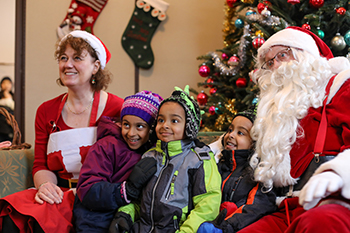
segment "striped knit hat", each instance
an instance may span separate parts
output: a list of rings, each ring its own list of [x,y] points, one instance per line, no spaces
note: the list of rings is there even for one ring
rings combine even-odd
[[[170,101],[179,103],[184,109],[185,110],[186,120],[186,126],[185,130],[186,132],[186,136],[191,139],[195,139],[196,138],[200,128],[201,114],[200,109],[198,103],[193,99],[194,98],[189,96],[189,87],[187,84],[184,90],[183,90],[175,86],[175,90],[170,97],[162,101],[161,105],[158,107],[160,108],[163,103],[168,102]]]
[[[241,112],[239,112],[235,115],[233,119],[237,117],[238,116],[243,116],[250,120],[254,125],[254,122],[256,118],[258,104],[254,104],[247,109]]]
[[[151,127],[157,115],[160,103],[163,99],[162,97],[155,93],[153,93],[149,91],[142,91],[133,95],[126,97],[122,106],[121,115],[121,119],[126,115],[133,115],[139,117],[145,121]]]

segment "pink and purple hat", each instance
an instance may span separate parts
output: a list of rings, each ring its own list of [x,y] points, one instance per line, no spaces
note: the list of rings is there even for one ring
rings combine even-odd
[[[153,93],[149,91],[142,91],[140,92],[139,92],[134,95],[128,96],[124,99],[124,104],[123,102],[121,113],[121,119],[126,115],[132,115],[137,116],[144,120],[151,127],[157,115],[160,103],[163,99],[162,97],[155,93]]]

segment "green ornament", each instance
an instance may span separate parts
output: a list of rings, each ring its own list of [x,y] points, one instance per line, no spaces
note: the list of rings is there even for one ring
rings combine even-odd
[[[317,35],[322,39],[323,39],[325,35],[324,33],[325,32],[319,29],[317,29]]]
[[[344,36],[345,43],[349,46],[350,46],[350,30],[346,32]]]

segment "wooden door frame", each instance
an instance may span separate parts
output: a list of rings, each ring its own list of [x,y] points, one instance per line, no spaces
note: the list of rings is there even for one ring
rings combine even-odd
[[[22,142],[25,142],[25,38],[26,4],[26,0],[16,0],[15,15],[15,73],[15,94],[14,92],[15,108],[14,114],[17,122],[22,135]]]

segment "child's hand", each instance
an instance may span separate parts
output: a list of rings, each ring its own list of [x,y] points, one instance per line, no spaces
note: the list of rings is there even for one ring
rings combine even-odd
[[[233,233],[235,232],[233,228],[228,222],[224,220],[226,216],[227,212],[227,210],[225,209],[223,209],[214,221],[210,221],[202,223],[199,228],[198,227],[197,233]]]
[[[157,164],[155,159],[151,157],[147,157],[142,159],[135,165],[135,166],[126,182],[125,186],[127,197],[133,200],[137,199],[139,196],[141,192],[143,187],[150,179],[153,176],[157,170]]]
[[[130,232],[131,229],[133,224],[132,220],[130,215],[123,212],[117,212],[112,221],[109,229],[109,233],[125,233]]]

